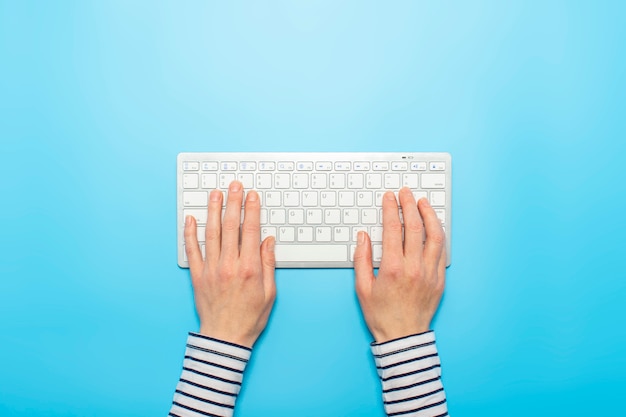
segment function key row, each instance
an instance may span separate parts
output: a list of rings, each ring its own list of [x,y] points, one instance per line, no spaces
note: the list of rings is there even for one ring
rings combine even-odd
[[[446,163],[442,161],[435,161],[429,162],[419,161],[376,161],[372,162],[368,161],[339,161],[335,162],[327,161],[300,161],[296,162],[290,161],[239,161],[224,161],[220,162],[216,161],[207,161],[203,162],[195,161],[184,161],[182,164],[182,171],[286,171],[371,171],[386,171],[390,170],[395,171],[446,171]]]

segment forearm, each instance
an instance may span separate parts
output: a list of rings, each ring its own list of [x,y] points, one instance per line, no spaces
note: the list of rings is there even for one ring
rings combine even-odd
[[[213,416],[226,417],[232,416],[235,404],[241,385],[244,371],[251,353],[251,349],[241,346],[206,337],[195,333],[189,333],[182,373],[174,395],[170,416],[179,417]]]
[[[371,346],[382,385],[385,411],[388,416],[448,416],[446,398],[441,379],[440,361],[435,343],[435,336],[433,331],[410,336]]]

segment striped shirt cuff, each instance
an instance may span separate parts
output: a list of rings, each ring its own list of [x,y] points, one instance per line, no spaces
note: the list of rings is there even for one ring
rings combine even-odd
[[[189,333],[181,377],[177,386],[169,416],[178,417],[191,417],[210,416],[229,417],[233,415],[235,402],[240,389],[245,368],[252,352],[250,348],[215,339],[195,333]]]
[[[388,416],[448,416],[446,398],[441,379],[441,373],[440,362],[435,342],[435,335],[433,331],[409,336],[378,344],[372,343],[371,347],[378,373],[382,383],[384,407]]]

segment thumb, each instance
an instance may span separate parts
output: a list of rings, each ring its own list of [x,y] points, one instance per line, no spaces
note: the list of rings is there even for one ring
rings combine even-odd
[[[354,257],[355,283],[355,288],[359,299],[368,293],[371,288],[374,278],[372,262],[372,256],[371,241],[369,235],[363,231],[359,231],[357,238],[357,246],[355,250]]]
[[[275,274],[275,240],[274,236],[269,236],[261,243],[261,257],[263,281],[266,292],[266,294],[270,294],[272,299],[274,298],[276,293]]]

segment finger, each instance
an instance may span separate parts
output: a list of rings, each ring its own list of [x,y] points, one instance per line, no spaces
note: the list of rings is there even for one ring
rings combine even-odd
[[[355,288],[357,295],[360,300],[367,296],[370,292],[372,284],[375,278],[373,273],[372,256],[371,241],[369,236],[365,231],[360,231],[357,236],[357,246],[355,250],[354,257],[355,283]]]
[[[426,240],[424,246],[424,261],[435,268],[439,263],[445,242],[445,235],[440,221],[437,217],[435,212],[430,205],[426,198],[421,198],[418,203],[418,208],[423,220],[426,233]]]
[[[274,300],[276,294],[275,271],[275,239],[273,236],[269,236],[262,242],[260,252],[264,287],[266,294],[269,299]]]
[[[223,193],[219,190],[213,190],[210,194],[208,209],[207,221],[205,233],[205,255],[207,263],[212,264],[216,264],[220,257],[221,245],[221,227],[222,205]]]
[[[195,218],[192,216],[187,216],[185,220],[184,235],[186,253],[192,277],[197,276],[201,273],[203,265],[203,260],[197,237],[197,224]]]
[[[395,196],[393,192],[387,191],[383,197],[383,260],[391,257],[402,256],[403,251],[402,244],[402,227],[399,216],[398,207]]]
[[[246,200],[244,214],[244,219],[242,227],[241,240],[241,247],[240,256],[248,262],[252,262],[257,264],[260,260],[260,203],[258,193],[255,191],[249,191],[246,197]]]
[[[438,273],[437,278],[438,276],[437,287],[442,294],[445,287],[445,279],[447,259],[447,254],[446,249],[444,244],[439,262],[438,269]]]
[[[402,209],[404,225],[404,256],[412,259],[421,260],[423,249],[423,239],[424,227],[422,219],[417,207],[415,199],[410,189],[405,187],[400,190],[399,196]]]
[[[228,262],[233,262],[239,255],[239,240],[241,220],[241,211],[243,195],[243,191],[242,184],[238,181],[232,181],[229,188],[225,212],[222,223],[222,238],[220,259],[224,259]]]

